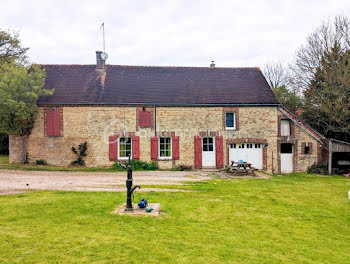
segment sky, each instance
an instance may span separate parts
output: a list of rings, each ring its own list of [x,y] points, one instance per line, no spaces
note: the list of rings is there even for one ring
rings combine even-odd
[[[106,63],[122,65],[187,66],[208,66],[213,59],[218,67],[263,67],[266,63],[279,61],[286,62],[292,60],[296,51],[305,41],[307,36],[324,21],[340,14],[350,14],[350,0],[344,0],[293,0],[248,0],[244,1],[226,0],[127,0],[119,1],[87,0],[83,1],[67,0],[54,1],[50,0],[0,0],[0,26],[1,30],[17,30],[23,45],[30,48],[29,55],[31,61],[43,64],[92,64],[96,62],[95,51],[103,49],[101,24],[105,23],[105,46],[109,57]]]

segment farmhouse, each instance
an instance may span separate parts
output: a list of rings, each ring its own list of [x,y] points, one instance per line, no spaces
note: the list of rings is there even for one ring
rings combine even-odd
[[[28,139],[27,146],[30,162],[44,158],[49,164],[65,166],[70,164],[74,158],[71,147],[86,141],[89,145],[86,160],[87,166],[111,166],[114,162],[126,160],[130,154],[132,159],[157,162],[160,168],[169,168],[185,165],[195,168],[222,168],[234,160],[244,160],[252,163],[254,167],[270,172],[282,172],[305,171],[308,166],[322,159],[321,149],[323,137],[299,120],[296,116],[280,106],[259,68],[218,68],[213,64],[209,67],[163,67],[107,65],[100,52],[96,52],[97,61],[96,65],[44,65],[47,75],[45,87],[49,89],[55,89],[53,96],[43,96],[38,100],[39,111],[31,134]],[[16,136],[10,136],[10,162],[20,162],[23,147],[23,138]]]

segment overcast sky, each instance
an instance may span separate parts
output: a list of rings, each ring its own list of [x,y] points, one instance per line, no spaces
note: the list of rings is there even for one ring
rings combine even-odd
[[[232,67],[237,66],[263,66],[266,62],[290,60],[299,46],[305,41],[306,36],[324,21],[338,14],[350,14],[350,0],[294,0],[271,0],[267,1],[251,0],[242,1],[228,0],[133,0],[113,1],[91,0],[86,1],[62,0],[57,1],[43,0],[32,1],[0,0],[0,28],[18,30],[24,46],[30,47],[29,55],[32,61],[45,64],[95,64],[95,50],[102,50],[102,32],[99,28],[104,21],[106,36],[106,51],[109,55],[108,64],[141,65],[208,66],[211,60],[215,60],[218,66]]]

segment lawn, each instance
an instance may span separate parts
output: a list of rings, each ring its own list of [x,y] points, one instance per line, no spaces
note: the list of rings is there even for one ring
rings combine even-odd
[[[9,161],[9,156],[5,155],[0,155],[0,166],[4,165],[8,165]]]
[[[157,218],[124,216],[110,214],[114,209],[125,201],[125,193],[91,192],[52,192],[44,191],[0,197],[0,263],[173,263],[348,263],[350,243],[350,205],[347,201],[347,192],[350,188],[350,180],[337,176],[322,176],[303,174],[292,174],[285,176],[275,176],[269,179],[253,179],[215,180],[189,185],[195,192],[168,193],[164,192],[136,193],[135,200],[145,196],[150,202],[160,202],[162,210],[166,213]]]

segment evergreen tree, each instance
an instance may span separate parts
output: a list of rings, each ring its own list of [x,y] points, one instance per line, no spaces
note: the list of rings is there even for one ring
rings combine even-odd
[[[346,141],[350,141],[350,51],[348,50],[344,51],[336,41],[329,52],[325,52],[310,84],[304,92],[305,102],[303,117],[310,125],[327,137],[330,137]]]

